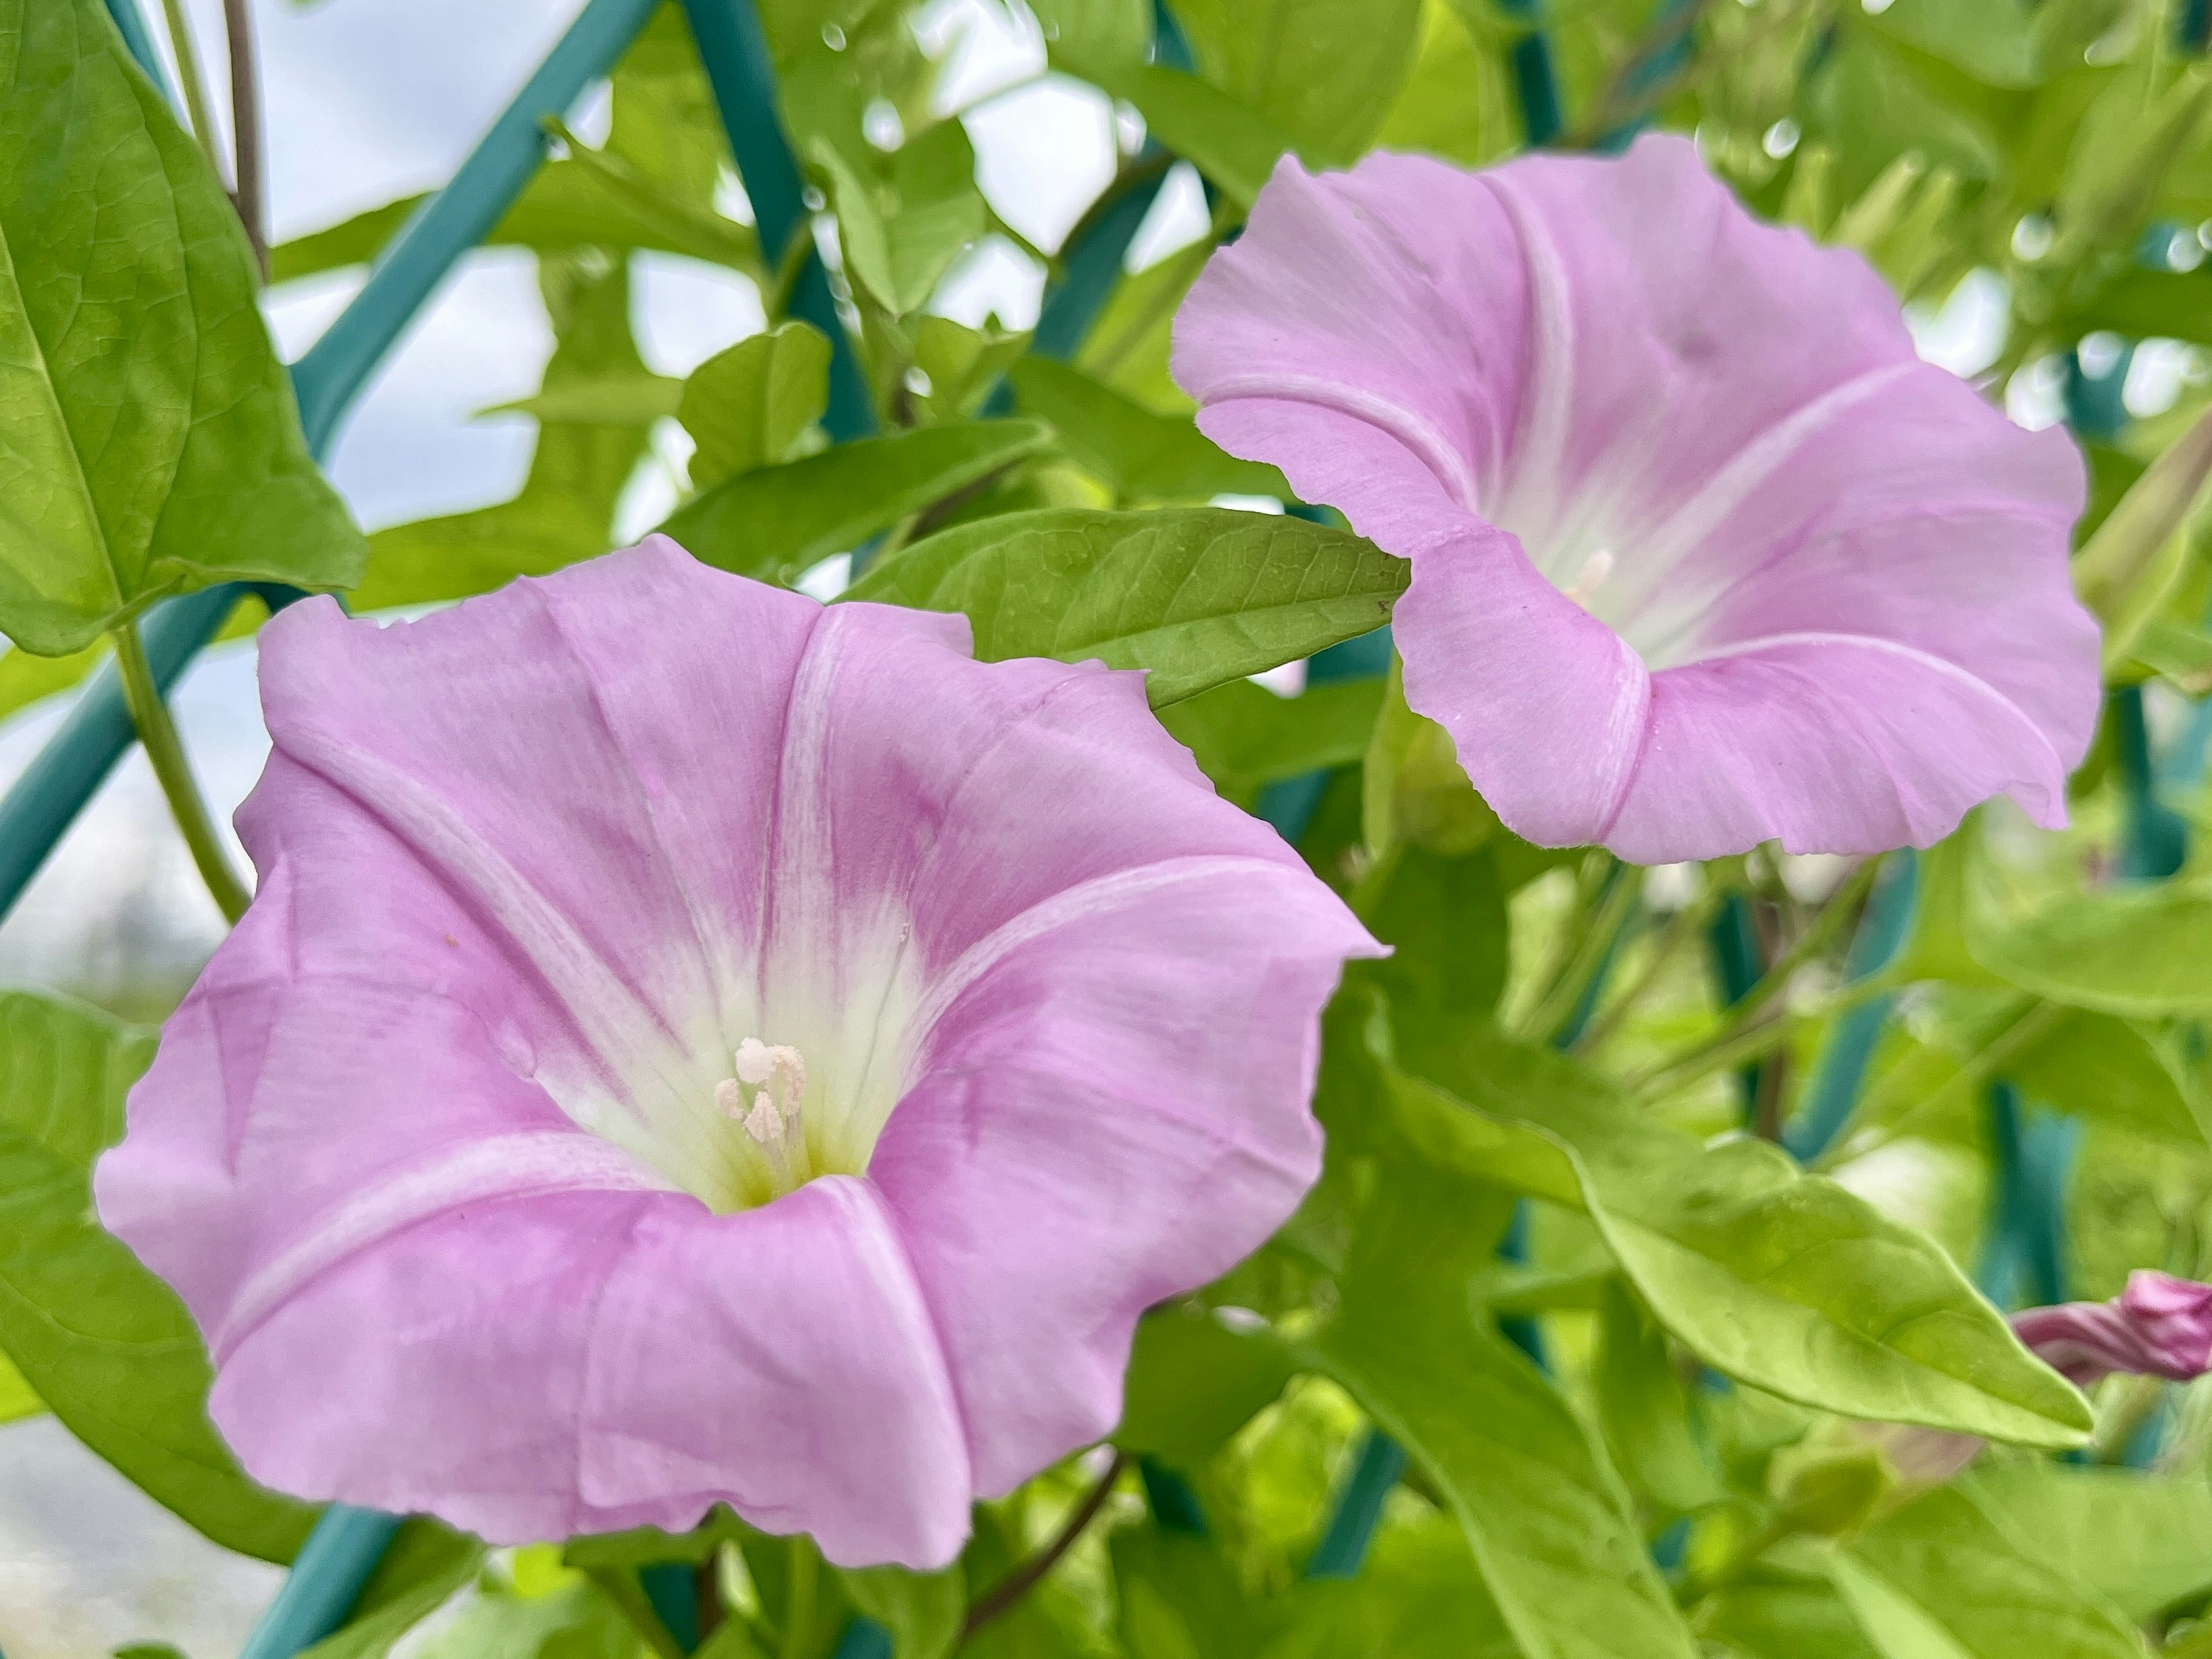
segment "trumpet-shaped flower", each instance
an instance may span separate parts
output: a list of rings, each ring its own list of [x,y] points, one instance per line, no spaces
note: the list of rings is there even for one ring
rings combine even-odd
[[[1213,258],[1177,319],[1173,365],[1206,432],[1235,454],[1277,463],[1305,499],[1337,505],[1359,532],[1413,564],[1395,619],[1407,702],[1447,729],[1472,780],[1511,829],[1543,844],[1601,843],[1638,862],[1713,857],[1778,838],[1788,850],[1863,853],[1941,839],[1977,801],[2008,791],[2042,824],[2063,822],[2063,777],[2088,744],[2099,698],[2095,628],[2069,588],[2067,538],[2085,493],[2081,461],[2063,433],[2020,431],[1953,375],[1918,361],[1893,295],[1859,256],[1753,220],[1680,137],[1648,136],[1620,159],[1532,156],[1477,174],[1414,156],[1372,155],[1347,173],[1314,177],[1286,158],[1260,196],[1243,238]]]
[[[1145,1307],[1215,1276],[1268,1237],[1316,1176],[1319,1132],[1309,1112],[1320,1011],[1347,957],[1377,947],[1268,830],[1221,801],[1146,710],[1140,676],[1049,661],[974,662],[965,619],[858,604],[834,607],[707,569],[665,540],[383,629],[315,599],[264,632],[261,687],[274,753],[238,822],[261,876],[253,905],[172,1020],[95,1184],[101,1217],[181,1293],[210,1340],[213,1417],[258,1479],[307,1497],[436,1514],[500,1542],[696,1519],[718,1500],[769,1530],[810,1530],[834,1562],[941,1565],[959,1549],[975,1498],[999,1494],[1114,1426],[1133,1322]]]
[[[2212,1369],[2212,1286],[2144,1269],[2131,1273],[2121,1295],[2107,1302],[2066,1304],[2028,1310],[2013,1316],[2014,1331],[2043,1361],[2083,1388],[2111,1373],[2149,1375],[2176,1382],[2190,1382]]]

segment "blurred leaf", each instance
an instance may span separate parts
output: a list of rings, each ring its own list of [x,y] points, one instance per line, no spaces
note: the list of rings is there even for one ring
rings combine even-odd
[[[1899,0],[1869,16],[1869,26],[1893,38],[1941,58],[1977,79],[1996,87],[2027,88],[2039,78],[2033,9],[2022,0]]]
[[[1477,1322],[1465,1290],[1468,1276],[1488,1252],[1488,1240],[1466,1228],[1464,1188],[1428,1172],[1387,1165],[1364,1210],[1343,1280],[1341,1314],[1318,1340],[1319,1361],[1407,1450],[1462,1526],[1504,1623],[1525,1653],[1690,1657],[1694,1645],[1630,1517],[1626,1496],[1563,1399],[1522,1354]]]
[[[796,459],[827,404],[830,343],[807,323],[793,320],[739,342],[702,363],[683,385],[681,400],[673,412],[698,445],[689,465],[693,487],[703,490],[731,477]]]
[[[1095,76],[1106,92],[1135,106],[1145,118],[1148,133],[1175,155],[1190,161],[1203,176],[1242,207],[1249,209],[1282,155],[1297,145],[1293,135],[1260,111],[1195,76],[1158,64],[1141,64]]]
[[[930,420],[942,422],[972,412],[1011,366],[1026,351],[1030,337],[1026,332],[1006,332],[996,326],[994,316],[982,330],[972,330],[947,318],[925,314],[917,322],[913,348],[914,366],[930,381],[929,392],[917,395],[919,404]]]
[[[1402,1033],[1422,1023],[1444,1030],[1494,1011],[1506,983],[1509,930],[1504,894],[1486,851],[1452,856],[1407,846],[1385,859],[1359,891],[1360,913],[1376,939],[1392,947],[1392,956],[1362,969],[1390,996],[1393,1026]]]
[[[1496,815],[1477,793],[1458,762],[1454,741],[1440,724],[1413,712],[1405,701],[1401,664],[1394,654],[1361,777],[1363,830],[1368,848],[1380,857],[1401,844],[1446,854],[1461,854],[1479,849],[1503,833]]]
[[[1977,963],[2010,982],[2054,1002],[2134,1017],[2150,1017],[2212,1008],[2212,896],[2191,880],[2063,895],[2014,920],[2001,917],[1969,891],[1964,911],[1966,942]]]
[[[495,1586],[486,1585],[416,1651],[416,1659],[638,1659],[641,1642],[636,1632],[611,1599],[588,1581],[574,1580],[544,1595],[524,1596]]]
[[[1212,1655],[1251,1652],[1258,1638],[1260,1610],[1250,1602],[1217,1547],[1209,1539],[1152,1528],[1131,1528],[1115,1532],[1109,1543],[1120,1608],[1120,1635],[1131,1659],[1210,1659]]]
[[[1692,1618],[1698,1635],[1739,1659],[1891,1659],[1869,1644],[1850,1608],[1827,1579],[1795,1577],[1759,1568],[1698,1603]]]
[[[1269,1328],[1246,1330],[1225,1323],[1218,1315],[1185,1304],[1174,1304],[1152,1311],[1139,1322],[1126,1382],[1122,1417],[1113,1440],[1130,1452],[1157,1455],[1178,1468],[1195,1469],[1223,1445],[1258,1412],[1278,1397],[1297,1368],[1294,1357]]]
[[[1717,1477],[1698,1445],[1691,1420],[1691,1400],[1667,1347],[1664,1333],[1619,1277],[1610,1277],[1600,1306],[1599,1341],[1589,1374],[1600,1424],[1615,1463],[1632,1490],[1675,1513],[1688,1513],[1723,1497]]]
[[[1280,696],[1239,678],[1160,710],[1161,721],[1176,738],[1191,749],[1202,771],[1231,799],[1246,800],[1267,782],[1357,762],[1366,749],[1382,688],[1380,680],[1343,681],[1310,686],[1295,697]]]
[[[257,268],[234,212],[199,149],[129,58],[97,0],[0,0],[0,450],[7,454],[7,489],[0,495],[0,632],[41,655],[76,653],[160,597],[234,579],[278,580],[311,587],[349,587],[362,568],[362,540],[343,502],[308,457],[289,383],[256,308]]]
[[[966,613],[974,623],[979,659],[1048,655],[1073,662],[1097,657],[1113,667],[1148,669],[1147,694],[1155,707],[1304,656],[1379,626],[1407,580],[1405,565],[1347,532],[1294,519],[1209,507],[1134,513],[1063,510],[1012,514],[946,531],[875,567],[849,596]]]
[[[2212,410],[2208,410],[2151,463],[2075,555],[2072,567],[2077,594],[2104,628],[2103,660],[2107,672],[2126,661],[2136,635],[2157,610],[2180,573],[2187,551],[2187,526],[2212,477]]]
[[[1966,1490],[1939,1487],[1876,1523],[1851,1548],[1834,1558],[1836,1583],[1884,1659],[2142,1659],[2143,1641],[2119,1614],[2052,1568],[2025,1553]]]
[[[975,181],[975,154],[964,129],[957,121],[943,121],[902,144],[888,157],[859,164],[828,141],[817,141],[811,156],[830,179],[847,273],[888,311],[899,317],[920,309],[959,253],[984,234],[986,209]]]
[[[1635,1109],[1610,1081],[1561,1057],[1504,1042],[1469,1025],[1416,1056],[1423,1077],[1394,1074],[1390,1097],[1404,1130],[1433,1162],[1589,1212],[1624,1270],[1668,1331],[1711,1367],[1783,1397],[1858,1418],[1915,1424],[2045,1447],[2080,1444],[2090,1420],[2079,1394],[2031,1357],[1935,1243],[1824,1178],[1804,1174],[1778,1147],[1746,1136],[1705,1146]],[[1448,1079],[1458,1098],[1424,1078]]]
[[[301,1659],[380,1659],[400,1638],[437,1609],[471,1579],[485,1557],[483,1543],[424,1516],[408,1519],[393,1538],[340,1629],[301,1651]]]
[[[1843,27],[1808,94],[1807,132],[1823,139],[1837,159],[1833,186],[1840,201],[1856,201],[1900,157],[1911,156],[1921,167],[1939,164],[1969,179],[1990,179],[2002,169],[2002,154],[1996,136],[1977,114],[1941,97],[1931,88],[1924,74],[1871,27]]]
[[[562,1547],[562,1559],[566,1565],[580,1568],[630,1567],[665,1563],[697,1565],[712,1557],[723,1543],[741,1541],[750,1532],[726,1505],[716,1505],[700,1525],[684,1534],[671,1534],[657,1527],[641,1527],[614,1533],[580,1535],[568,1540]]]
[[[1421,0],[1179,0],[1175,14],[1187,33],[1201,75],[1291,135],[1310,163],[1346,165],[1367,148],[1411,70],[1420,29]]]
[[[1375,1540],[1370,1559],[1354,1580],[1304,1580],[1278,1601],[1279,1633],[1261,1650],[1261,1659],[1346,1659],[1346,1655],[1391,1659],[1521,1659],[1523,1650],[1514,1642],[1482,1577],[1466,1538],[1448,1516],[1431,1514],[1413,1523],[1386,1522]]]
[[[702,562],[759,579],[787,581],[830,554],[853,550],[873,535],[1040,452],[1049,437],[1044,428],[1029,420],[998,420],[947,423],[853,441],[781,466],[763,468],[726,480],[684,507],[659,527]]]
[[[1164,416],[1148,410],[1073,366],[1033,356],[1017,363],[1010,374],[1023,409],[1053,425],[1072,457],[1125,500],[1138,501],[1200,501],[1217,495],[1272,495],[1283,500],[1296,499],[1279,471],[1270,465],[1233,459],[1205,436],[1188,417]]]
[[[968,1600],[963,1571],[957,1564],[938,1573],[917,1573],[890,1565],[864,1569],[833,1569],[849,1601],[890,1634],[892,1659],[940,1659],[959,1644]]]
[[[2100,286],[2063,325],[2069,337],[2100,331],[2116,331],[2127,338],[2171,337],[2201,344],[2212,344],[2212,267],[2185,272],[2154,270],[2130,264]]]
[[[2134,663],[2171,681],[2184,695],[2194,698],[2212,693],[2212,634],[2161,617],[2154,617],[2146,624],[2131,646]]]
[[[523,398],[489,406],[477,412],[480,416],[503,414],[525,414],[544,423],[651,427],[657,421],[676,416],[684,381],[646,372],[633,375],[577,380]]]
[[[3,1352],[0,1352],[0,1424],[43,1413],[46,1409],[43,1401]]]
[[[1500,159],[1517,147],[1521,139],[1518,112],[1504,56],[1492,46],[1478,41],[1452,5],[1434,0],[1424,7],[1424,23],[1413,68],[1376,137],[1380,148],[1427,153],[1464,166],[1479,167]]]
[[[2075,133],[2058,191],[2057,217],[2069,240],[2098,246],[2131,249],[2157,198],[2167,173],[2201,131],[2212,100],[2212,75],[2195,63],[2161,85],[2160,60],[2147,54],[2105,84]]]
[[[205,1415],[211,1368],[198,1331],[178,1298],[95,1220],[88,1182],[94,1157],[122,1136],[124,1093],[152,1058],[152,1036],[88,1009],[22,993],[0,994],[0,1346],[58,1419],[82,1441],[163,1505],[224,1547],[272,1561],[289,1561],[314,1520],[310,1507],[256,1486],[241,1472]]]
[[[371,536],[371,563],[351,601],[360,611],[456,599],[495,589],[517,575],[539,575],[609,550],[615,506],[647,446],[647,429],[630,422],[601,418],[572,422],[544,417],[526,480],[516,497],[495,506],[381,530]],[[591,252],[541,261],[540,281],[555,326],[556,345],[545,369],[541,398],[563,398],[580,387],[644,378],[646,373],[630,332],[628,268]]]
[[[2038,1462],[1979,1465],[1961,1483],[1977,1504],[2001,1524],[2009,1537],[2052,1574],[2073,1577],[2134,1621],[2142,1622],[2212,1588],[2212,1487],[2201,1472],[2184,1469],[2154,1474],[2139,1470]]]

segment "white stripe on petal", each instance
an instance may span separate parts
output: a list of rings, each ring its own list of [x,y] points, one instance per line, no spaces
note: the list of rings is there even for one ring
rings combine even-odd
[[[406,1166],[355,1192],[269,1258],[234,1295],[221,1328],[210,1334],[210,1349],[218,1364],[255,1326],[315,1278],[386,1237],[467,1204],[570,1191],[651,1192],[678,1190],[641,1161],[606,1140],[583,1131],[549,1130],[496,1136],[463,1143],[424,1163]]]

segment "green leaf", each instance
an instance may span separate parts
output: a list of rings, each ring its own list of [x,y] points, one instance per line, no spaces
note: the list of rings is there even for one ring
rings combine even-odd
[[[0,0],[0,450],[9,458],[0,502],[0,629],[23,648],[51,656],[76,652],[160,597],[234,579],[277,580],[312,587],[349,587],[361,570],[364,545],[343,504],[308,457],[289,383],[257,310],[255,262],[234,214],[200,150],[128,58],[99,0]]]
[[[659,420],[676,416],[684,381],[649,373],[569,380],[552,389],[477,411],[480,416],[509,413],[526,415],[544,423],[650,427]]]
[[[2212,691],[2212,633],[2163,617],[2154,617],[2146,622],[2130,647],[2135,663],[2172,681],[2186,696],[2200,697]]]
[[[1285,501],[1296,498],[1277,468],[1231,457],[1206,437],[1188,417],[1158,415],[1096,380],[1079,368],[1042,358],[1029,357],[1010,372],[1023,409],[1053,425],[1072,458],[1109,487],[1118,497],[1133,501],[1202,501],[1218,495],[1271,495]]]
[[[2117,331],[2130,338],[2171,337],[2201,344],[2212,343],[2212,271],[2202,267],[2189,272],[2153,270],[2130,264],[2103,283],[2072,316],[2067,331],[2084,334],[2100,330]]]
[[[958,1644],[966,1613],[967,1594],[962,1569],[957,1565],[937,1573],[917,1573],[893,1566],[834,1570],[851,1603],[890,1633],[892,1659],[941,1659]]]
[[[572,1581],[546,1595],[528,1597],[487,1585],[417,1650],[420,1659],[637,1659],[641,1644],[635,1630],[608,1596],[589,1582]]]
[[[817,140],[811,156],[830,181],[847,272],[890,313],[902,316],[921,308],[956,258],[985,232],[987,210],[975,182],[975,155],[964,129],[957,121],[945,121],[908,140],[890,156],[859,164],[827,140]]]
[[[972,413],[1006,371],[1026,350],[1030,336],[1024,332],[1007,332],[996,327],[994,315],[980,331],[936,315],[923,315],[915,325],[913,349],[914,364],[929,381],[930,391],[915,395],[916,403],[928,420],[939,422]]]
[[[726,480],[674,514],[660,528],[704,562],[763,580],[788,581],[830,554],[854,550],[874,534],[1040,452],[1049,440],[1045,428],[1027,420],[951,422],[855,441],[781,466],[763,468]]]
[[[1203,76],[1289,133],[1310,162],[1346,166],[1367,148],[1411,70],[1420,30],[1420,0],[1181,0],[1176,9]]]
[[[1408,846],[1392,854],[1360,890],[1360,913],[1376,938],[1392,947],[1393,955],[1362,969],[1389,994],[1394,1027],[1402,1031],[1421,1023],[1447,1028],[1494,1010],[1506,982],[1509,930],[1505,901],[1494,863],[1485,851],[1452,857]]]
[[[1940,1487],[1884,1518],[1835,1559],[1836,1583],[1884,1659],[2142,1659],[2142,1639],[2118,1613],[2052,1567],[2022,1551],[1968,1491]]]
[[[1218,1315],[1186,1304],[1175,1304],[1150,1313],[1139,1323],[1126,1382],[1122,1417],[1113,1439],[1126,1451],[1156,1455],[1181,1468],[1194,1468],[1209,1458],[1256,1413],[1279,1396],[1297,1369],[1294,1355],[1268,1328],[1249,1329],[1226,1323]]]
[[[1129,1528],[1115,1532],[1108,1541],[1120,1607],[1121,1643],[1132,1659],[1212,1659],[1212,1656],[1249,1652],[1257,1644],[1261,1613],[1247,1595],[1218,1548],[1210,1540],[1153,1528]]]
[[[1687,1513],[1717,1500],[1724,1494],[1692,1429],[1691,1402],[1660,1327],[1619,1278],[1610,1279],[1600,1310],[1600,1340],[1590,1375],[1600,1422],[1614,1462],[1632,1489],[1675,1513]]]
[[[2133,1469],[2067,1465],[2041,1461],[1978,1466],[1963,1482],[1975,1503],[2000,1522],[2011,1539],[2052,1572],[2070,1575],[2139,1624],[2212,1588],[2212,1486],[2201,1474],[2185,1469],[2156,1475]]]
[[[3,1352],[0,1352],[0,1424],[43,1413],[46,1409],[44,1402]]]
[[[1433,1042],[1415,1058],[1425,1076],[1394,1075],[1389,1095],[1401,1128],[1436,1162],[1588,1212],[1640,1294],[1674,1337],[1714,1368],[1784,1398],[1863,1419],[1917,1424],[2043,1447],[2081,1444],[2091,1420],[2079,1393],[2031,1356],[1933,1240],[1882,1215],[1833,1182],[1805,1174],[1777,1146],[1746,1136],[1707,1146],[1639,1111],[1607,1079],[1569,1060],[1468,1027],[1449,1048]],[[1456,1097],[1425,1077],[1449,1079]]]
[[[689,467],[694,488],[703,489],[733,476],[794,459],[827,404],[830,344],[826,337],[803,321],[790,321],[734,344],[701,364],[683,385],[681,400],[674,413],[698,446]]]
[[[1370,1559],[1355,1580],[1304,1580],[1278,1601],[1279,1633],[1261,1650],[1262,1659],[1341,1659],[1352,1655],[1392,1659],[1522,1659],[1462,1534],[1449,1516],[1431,1514],[1408,1523],[1393,1516],[1376,1536]]]
[[[1310,686],[1296,697],[1280,696],[1239,678],[1160,710],[1162,724],[1190,750],[1201,769],[1225,797],[1246,802],[1267,782],[1357,763],[1366,750],[1382,690],[1380,680],[1344,681]]]
[[[541,414],[538,439],[525,483],[516,497],[495,506],[380,530],[371,537],[371,563],[352,599],[361,611],[458,599],[492,590],[519,575],[539,575],[609,550],[615,507],[648,444],[646,428],[593,410],[592,418],[571,422]],[[541,398],[562,399],[581,387],[602,387],[611,380],[641,380],[647,374],[630,332],[628,267],[588,252],[540,261],[540,280],[557,342],[544,374]]]
[[[134,1483],[218,1544],[278,1563],[290,1559],[314,1518],[309,1507],[259,1487],[245,1476],[205,1416],[211,1369],[196,1326],[174,1295],[94,1219],[88,1181],[93,1158],[121,1137],[124,1093],[152,1058],[152,1037],[88,1009],[21,993],[0,994],[0,1346],[64,1426]]]
[[[1291,518],[1212,507],[1103,514],[1067,508],[1012,514],[950,529],[875,567],[849,596],[967,614],[975,627],[979,659],[1048,656],[1073,662],[1097,657],[1113,667],[1148,669],[1147,693],[1155,708],[1304,656],[1381,625],[1407,581],[1406,565],[1346,532]]]
[[[395,1535],[340,1629],[303,1650],[300,1659],[380,1659],[401,1637],[441,1606],[472,1577],[485,1557],[482,1542],[419,1516],[407,1520]]]
[[[1869,27],[1945,61],[1978,80],[1994,87],[2025,88],[2040,79],[2032,9],[2021,0],[1897,0],[1877,14],[1869,14]]]
[[[1691,1658],[1694,1645],[1629,1516],[1627,1496],[1563,1399],[1519,1352],[1477,1323],[1464,1286],[1488,1243],[1467,1227],[1465,1188],[1426,1171],[1386,1167],[1360,1222],[1341,1286],[1342,1313],[1318,1340],[1316,1359],[1410,1455],[1462,1528],[1505,1625],[1529,1659]]]
[[[1176,155],[1190,161],[1206,178],[1242,207],[1249,210],[1282,155],[1298,145],[1295,136],[1265,113],[1197,76],[1158,64],[1140,64],[1097,73],[1092,76],[1104,91],[1134,106],[1145,118],[1148,132]]]
[[[1786,1575],[1760,1568],[1700,1602],[1692,1618],[1698,1635],[1741,1659],[1885,1659],[1881,1651],[1870,1645],[1851,1609],[1828,1579]]]
[[[2212,892],[2187,880],[2066,894],[2014,921],[2001,918],[1970,889],[1964,908],[1965,940],[1976,963],[2008,982],[2054,1002],[2131,1017],[2154,1017],[2212,1009]]]

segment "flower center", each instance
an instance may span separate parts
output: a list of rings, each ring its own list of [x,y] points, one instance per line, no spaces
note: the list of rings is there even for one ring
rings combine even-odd
[[[1611,550],[1599,548],[1586,558],[1574,582],[1561,589],[1563,595],[1587,611],[1590,611],[1596,591],[1607,583],[1615,571],[1616,561]]]
[[[714,1090],[715,1104],[725,1115],[738,1124],[764,1164],[775,1196],[793,1191],[817,1175],[809,1149],[803,1115],[806,1085],[806,1067],[803,1053],[793,1046],[768,1043],[750,1036],[738,1043],[733,1056],[733,1076],[720,1082]]]

